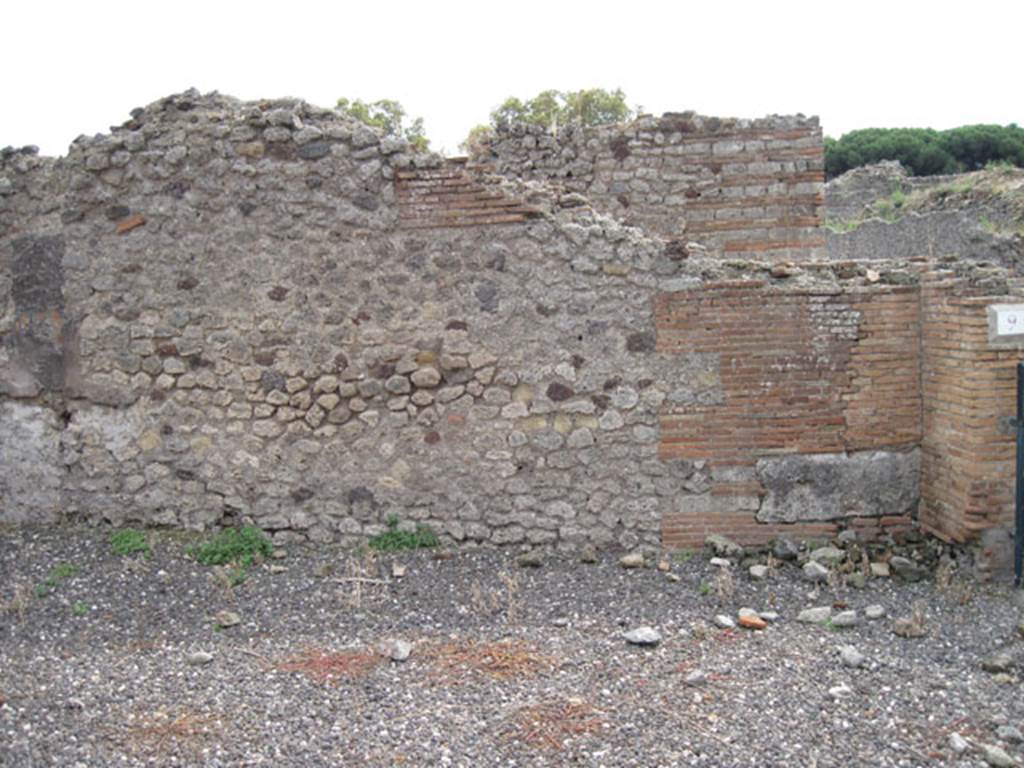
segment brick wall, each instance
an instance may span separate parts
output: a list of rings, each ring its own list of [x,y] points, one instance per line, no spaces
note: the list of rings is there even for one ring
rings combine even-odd
[[[932,274],[923,287],[923,386],[922,499],[919,518],[923,528],[945,539],[962,542],[974,538],[980,531],[1000,527],[1013,528],[1014,508],[1014,434],[1005,421],[1015,413],[1015,365],[1024,356],[1019,349],[995,349],[988,339],[987,306],[993,303],[1021,301],[1021,296],[981,296],[947,275]]]
[[[466,171],[465,162],[455,159],[431,168],[405,168],[395,172],[396,193],[400,208],[399,225],[401,229],[415,229],[457,227],[520,223],[537,217],[538,211],[523,201],[497,190],[488,188]]]
[[[673,404],[663,411],[660,453],[665,460],[707,461],[713,480],[708,495],[681,500],[678,512],[665,517],[662,532],[667,545],[688,546],[700,544],[708,533],[726,531],[745,542],[765,541],[782,529],[799,536],[823,536],[836,531],[834,522],[804,521],[783,526],[758,522],[756,515],[766,492],[755,469],[759,459],[797,454],[836,454],[882,448],[905,452],[920,441],[920,422],[918,293],[915,286],[866,286],[831,292],[772,289],[759,281],[710,283],[706,290],[660,294],[656,299],[657,349],[666,354],[700,354],[712,357],[722,396],[712,401]],[[864,529],[907,524],[905,515],[881,515],[859,523]]]
[[[502,131],[473,159],[509,176],[555,181],[570,190],[584,194],[602,212],[665,237],[700,241],[718,255],[734,258],[752,257],[779,260],[806,260],[825,256],[825,235],[821,228],[824,200],[823,143],[817,118],[773,117],[756,120],[718,119],[686,113],[643,118],[629,125],[585,130],[564,130],[554,137],[537,127],[519,126]]]

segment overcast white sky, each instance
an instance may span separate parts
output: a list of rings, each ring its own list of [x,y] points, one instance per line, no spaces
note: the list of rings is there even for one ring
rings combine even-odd
[[[63,154],[76,135],[100,132],[127,119],[130,110],[192,86],[249,99],[292,95],[329,107],[340,97],[400,100],[412,116],[422,116],[434,147],[456,153],[459,141],[509,94],[527,98],[547,88],[622,87],[631,103],[655,114],[692,109],[708,115],[749,117],[800,112],[820,116],[826,135],[837,136],[854,128],[908,126],[944,128],[973,123],[1024,123],[1021,82],[1024,3],[1019,0],[956,2],[827,2],[650,2],[646,0],[569,2],[524,0],[485,2],[230,2],[181,0],[66,2],[7,2],[2,9],[0,146],[37,144],[45,154]]]

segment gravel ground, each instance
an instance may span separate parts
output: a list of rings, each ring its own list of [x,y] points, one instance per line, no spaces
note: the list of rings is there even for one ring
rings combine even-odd
[[[998,746],[1014,761],[1024,757],[1017,728],[1024,727],[1018,599],[1007,587],[897,583],[879,578],[863,589],[809,585],[796,566],[781,566],[764,581],[754,581],[738,568],[730,581],[702,555],[671,564],[670,575],[653,568],[625,570],[611,553],[591,565],[552,555],[538,568],[521,568],[510,552],[460,552],[443,559],[431,550],[378,556],[328,547],[289,547],[286,558],[255,565],[242,584],[232,587],[222,571],[187,558],[188,539],[182,535],[153,534],[150,559],[113,555],[108,531],[71,528],[0,530],[0,764],[7,766],[536,766],[848,766],[987,765],[983,745]],[[849,629],[795,621],[801,609],[835,603],[858,611],[861,623]],[[715,614],[735,615],[743,607],[780,614],[764,631],[717,628]],[[892,618],[908,615],[915,603],[925,615],[927,636],[911,640],[894,635]],[[398,663],[373,652],[380,642],[395,637],[413,644],[409,659]],[[630,646],[622,635],[643,624],[658,630],[663,640],[655,647]],[[846,667],[837,649],[850,644],[866,658],[860,668]],[[981,663],[1001,648],[1010,654],[994,674]],[[862,610],[873,603],[884,607],[889,617],[867,622]],[[950,744],[953,732],[967,739],[967,750],[958,754]]]

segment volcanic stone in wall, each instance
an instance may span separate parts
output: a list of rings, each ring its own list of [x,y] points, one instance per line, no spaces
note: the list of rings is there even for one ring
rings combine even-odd
[[[54,522],[60,517],[62,465],[60,460],[61,424],[58,416],[50,408],[18,402],[9,401],[0,403],[0,522]]]
[[[919,495],[920,455],[916,449],[908,452],[874,451],[852,454],[827,454],[793,455],[762,459],[757,462],[757,476],[767,492],[762,501],[757,516],[758,521],[767,523],[830,520],[846,517],[900,515],[912,512],[916,506]]]
[[[62,388],[64,376],[62,341],[64,328],[62,287],[63,273],[64,239],[60,234],[18,237],[12,244],[11,275],[11,292],[16,318],[13,330],[4,340],[5,359],[0,359],[0,392],[18,397],[33,397],[43,390],[58,390]]]

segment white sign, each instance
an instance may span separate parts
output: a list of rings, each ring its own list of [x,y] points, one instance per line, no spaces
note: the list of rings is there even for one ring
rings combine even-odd
[[[1007,307],[997,311],[997,335],[1001,336],[1008,335],[1015,335],[1024,333],[1024,307]]]
[[[989,334],[990,342],[998,346],[1009,343],[1019,346],[1024,340],[1024,304],[994,304],[988,306]]]

